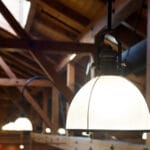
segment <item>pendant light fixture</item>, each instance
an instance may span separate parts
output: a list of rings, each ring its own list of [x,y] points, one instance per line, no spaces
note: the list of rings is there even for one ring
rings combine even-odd
[[[116,131],[150,131],[150,115],[148,107],[144,98],[142,94],[136,86],[130,81],[123,77],[117,72],[117,76],[113,71],[112,76],[110,71],[112,63],[110,62],[115,62],[113,53],[106,53],[105,58],[102,50],[101,52],[97,54],[99,60],[101,59],[97,67],[100,65],[102,71],[104,70],[106,72],[100,72],[101,74],[86,83],[77,93],[73,99],[70,105],[67,116],[66,125],[66,129],[70,130],[91,131],[105,131],[109,132]],[[111,20],[112,4],[112,0],[108,0],[108,31],[112,30],[111,29]],[[112,69],[121,69],[121,52],[119,49],[120,46],[118,46],[118,56],[117,67]],[[104,62],[100,55],[100,54],[103,54]],[[104,63],[107,65],[102,64]]]
[[[107,75],[109,76],[102,76],[96,77],[84,85],[78,92],[73,99],[68,112],[66,124],[66,128],[70,130],[76,130],[95,131],[99,130],[106,131],[145,131],[150,130],[150,116],[148,108],[145,100],[143,96],[136,86],[128,80],[123,77],[119,76],[113,76]]]
[[[21,116],[17,118],[14,122],[10,122],[2,126],[1,129],[4,131],[32,131],[33,129],[33,127],[31,121],[29,120],[30,119],[24,116]]]
[[[30,122],[29,118],[21,116],[22,117],[18,117],[15,121],[14,123],[15,125],[16,131],[32,131],[33,129],[31,121]]]

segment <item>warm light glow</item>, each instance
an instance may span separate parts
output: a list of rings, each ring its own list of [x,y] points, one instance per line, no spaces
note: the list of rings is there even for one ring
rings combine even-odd
[[[20,117],[18,118],[17,118],[15,122],[10,122],[4,125],[3,125],[1,129],[7,131],[32,131],[33,129],[31,121],[27,118],[25,117]]]
[[[22,144],[20,144],[19,147],[20,149],[24,149],[24,145]]]
[[[91,132],[82,132],[82,136],[90,137],[91,136]]]
[[[15,126],[14,122],[10,122],[8,123],[4,125],[3,125],[1,129],[6,131],[15,130],[16,130],[15,127]]]
[[[58,130],[58,134],[63,135],[67,134],[66,133],[66,130],[63,128],[59,128]]]
[[[106,34],[105,37],[107,39],[113,43],[117,45],[118,45],[118,43],[116,39],[114,39],[116,38],[109,34]]]
[[[51,133],[51,129],[50,128],[46,128],[45,131],[47,133]]]
[[[72,53],[69,57],[69,60],[72,61],[76,56],[75,52],[73,55]]]
[[[150,116],[148,108],[145,100],[143,96],[136,86],[128,80],[120,76],[101,76],[93,79],[84,85],[75,96],[73,99],[68,112],[67,120],[66,124],[66,128],[70,130],[107,130],[116,130],[125,131],[150,130]]]
[[[21,117],[17,118],[15,122],[16,130],[19,131],[32,131],[33,129],[31,121],[27,118],[25,117]]]
[[[147,133],[145,131],[142,135],[142,140],[147,140]]]

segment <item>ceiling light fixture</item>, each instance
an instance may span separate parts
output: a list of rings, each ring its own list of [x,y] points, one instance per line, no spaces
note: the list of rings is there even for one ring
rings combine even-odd
[[[58,132],[59,135],[66,135],[66,129],[62,128],[59,128],[57,132]]]
[[[18,117],[14,122],[10,122],[4,125],[3,125],[1,129],[4,131],[32,131],[33,129],[31,121],[30,122],[29,118],[25,117]]]
[[[25,117],[21,117],[23,116],[19,117],[15,120],[14,124],[15,124],[16,131],[32,131],[33,129],[31,121],[30,122],[29,118]]]
[[[96,77],[84,85],[78,92],[73,99],[68,112],[66,126],[67,130],[76,130],[95,131],[99,130],[106,131],[145,131],[150,130],[150,116],[148,108],[145,100],[143,96],[136,86],[128,80],[123,77],[119,76],[113,76],[107,75],[109,76],[102,76]]]
[[[121,50],[121,44],[117,38],[116,39],[118,46],[118,51],[116,52],[109,46],[103,44],[102,40],[104,41],[105,36],[107,33],[111,34],[111,22],[112,4],[112,0],[108,0],[108,29],[102,35],[99,39],[98,43],[97,60],[96,67],[98,76],[87,82],[77,93],[73,99],[70,105],[67,116],[66,125],[66,129],[70,130],[91,131],[98,131],[111,132],[118,131],[122,132],[122,131],[126,132],[131,131],[150,131],[150,115],[149,110],[143,95],[137,87],[130,81],[120,75],[125,68],[122,65]]]
[[[15,127],[14,122],[10,122],[2,126],[1,130],[5,131],[9,131],[16,130]]]

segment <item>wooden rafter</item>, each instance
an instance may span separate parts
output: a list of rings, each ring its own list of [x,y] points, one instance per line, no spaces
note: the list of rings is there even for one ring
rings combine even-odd
[[[25,85],[27,81],[27,79],[20,79],[16,78],[18,79],[13,78],[9,79],[11,78],[0,78],[0,86],[19,86],[17,87],[21,86],[20,87]],[[52,87],[52,84],[45,79],[39,80],[41,79],[36,79],[32,81],[28,86],[39,87]]]
[[[36,3],[33,1],[31,1],[31,6],[28,17],[27,22],[25,26],[25,30],[28,32],[30,32],[30,29],[33,23],[34,18],[36,14],[36,12],[37,8],[36,10],[37,6]]]
[[[0,56],[7,56],[6,59],[7,57],[8,61],[12,62],[13,59],[13,64],[21,64],[17,67],[20,68],[24,68],[24,67],[28,69],[26,70],[30,70],[30,73],[35,74],[42,74],[42,70],[41,72],[40,68],[34,66],[37,66],[35,62],[32,60],[33,64],[33,67],[31,64],[30,65],[28,61],[23,61],[25,60],[21,58],[23,57],[20,57],[19,53],[14,55],[13,56],[10,52],[6,52],[2,51],[1,53],[2,55]],[[14,61],[14,57],[15,55],[15,59]],[[25,54],[24,57],[26,57]]]
[[[36,19],[35,24],[34,22],[35,26],[34,28],[36,29],[37,25],[37,24],[41,24],[41,27],[43,24],[43,28],[48,28],[48,30],[50,29],[62,35],[62,37],[63,35],[65,40],[66,38],[65,42],[68,38],[68,41],[72,41],[76,39],[78,33],[77,32],[73,32],[70,28],[70,31],[67,27],[66,29],[63,25],[59,25],[61,24],[59,21],[52,18],[48,17],[47,16],[45,13],[41,13]],[[53,34],[48,36],[50,36],[52,39],[53,35]]]
[[[141,4],[142,4],[142,0],[129,0],[123,1],[125,0],[119,0],[121,1],[116,1],[115,8],[115,12],[112,17],[112,23],[113,27],[117,26],[120,22],[126,19],[130,14],[134,12],[139,8],[140,8]],[[102,8],[104,9],[100,11],[99,17],[88,25],[79,36],[78,39],[81,42],[90,42],[88,43],[94,42],[94,39],[97,34],[103,29],[107,27],[107,20],[106,13],[107,15],[106,8]],[[66,66],[66,65],[70,60],[66,58],[64,58],[60,64],[57,66],[60,68],[59,66]],[[129,11],[126,11],[127,10]],[[78,55],[77,56],[78,58]]]
[[[37,4],[38,4],[43,8],[44,12],[53,12],[53,14],[56,19],[59,18],[60,21],[67,20],[69,23],[70,28],[75,29],[73,30],[77,30],[79,31],[84,28],[84,25],[82,23],[84,22],[85,25],[85,19],[87,23],[87,21],[88,21],[86,17],[84,17],[76,12],[73,11],[73,10],[66,7],[61,4],[60,6],[60,3],[58,7],[57,5],[54,0],[54,5],[52,2],[50,5],[50,1],[46,0],[45,1],[41,0],[35,0]],[[64,8],[65,7],[64,11],[63,9],[62,11],[62,7]],[[58,0],[57,3],[59,3]],[[83,21],[80,20],[84,19],[83,20]],[[71,16],[72,14],[72,18]],[[61,17],[58,17],[59,16]]]
[[[58,74],[55,70],[53,65],[49,62],[48,64],[47,62],[44,58],[43,56],[38,53],[34,52],[34,56],[33,57],[35,56],[35,58],[34,58],[36,61],[40,66],[44,72],[48,77],[50,81],[55,85],[53,86],[56,86],[59,91],[62,92],[62,93],[66,98],[68,101],[68,102],[72,102],[71,101],[74,95],[72,91],[67,87],[65,82]],[[50,75],[49,73],[50,71]]]
[[[148,20],[147,29],[148,33],[147,42],[147,62],[146,67],[147,65],[146,69],[147,67],[146,76],[146,99],[148,104],[149,110],[150,108],[150,66],[149,68],[150,64],[150,1],[148,1]]]
[[[69,17],[74,20],[84,25],[87,25],[89,23],[89,19],[84,16],[83,16],[77,12],[72,9],[71,9],[68,7],[67,7],[60,2],[55,0],[52,1],[54,2],[50,2],[49,0],[38,0],[38,3],[45,3],[46,5],[51,7],[55,9],[61,13],[62,14],[67,15],[65,16]]]
[[[21,51],[22,49],[26,50],[31,49],[32,52],[36,51],[36,52],[45,54],[52,53],[70,53],[68,54],[75,53],[94,53],[96,49],[97,48],[95,44],[82,43],[74,42],[60,42],[56,41],[42,40],[37,40],[15,39],[7,39],[3,38],[5,39],[0,39],[0,48],[4,48],[0,50],[3,50],[5,48],[13,48],[18,49],[15,51]],[[9,52],[9,49],[8,50]]]
[[[7,6],[6,8],[2,1],[0,1],[0,11],[5,18],[8,22],[10,25],[18,35],[25,38],[26,37],[28,37],[28,34],[22,30],[22,29],[18,22],[16,24],[16,21],[12,14],[11,14],[7,8]]]
[[[28,93],[25,89],[24,94],[24,95],[26,99],[31,105],[35,110],[41,117],[50,128],[52,125],[49,119],[49,118],[40,107],[36,101],[30,94],[31,93]],[[5,72],[9,78],[16,79],[17,79],[16,75],[12,72],[10,68],[4,61],[0,56],[0,65]],[[17,87],[17,88],[21,93],[22,91],[22,87]]]
[[[1,1],[0,0],[1,9],[2,9],[6,10],[2,13],[6,19],[13,28],[18,34],[18,35],[24,39],[26,39],[28,40],[24,43],[27,44],[28,46],[27,50],[29,48],[30,48],[29,52],[38,65],[40,66],[43,71],[48,77],[52,82],[53,79],[53,82],[57,88],[61,91],[68,101],[71,101],[73,96],[73,94],[70,89],[65,85],[67,84],[62,83],[62,81],[61,77],[56,74],[55,70],[52,71],[54,72],[49,72],[49,68],[44,68],[46,67],[42,64],[43,62],[44,60],[45,62],[44,57],[42,61],[41,56],[42,55],[37,54],[39,47],[37,45],[35,46],[32,42],[28,42],[32,40],[31,39],[30,37],[26,32],[26,31],[22,29],[22,28],[19,24],[11,14],[9,11]],[[22,43],[19,45],[23,48],[21,45],[22,44],[24,44]],[[41,49],[44,49],[44,47],[41,47]],[[5,43],[7,46],[8,40],[7,43]],[[44,46],[42,43],[40,44]],[[33,102],[34,104],[34,99]],[[33,52],[34,50],[34,54]],[[36,52],[36,56],[35,54]],[[30,51],[31,50],[33,51]],[[63,84],[60,84],[61,83]]]
[[[128,16],[134,12],[139,8],[140,8],[142,4],[142,0],[129,0],[123,1],[125,0],[119,0],[121,1],[116,1],[115,8],[115,12],[112,17],[112,26],[113,28],[119,24],[120,24],[121,21],[125,20]],[[98,18],[92,22],[90,24],[82,33],[79,37],[78,39],[81,41],[84,41],[89,42],[86,40],[90,40],[92,39],[103,29],[107,27],[107,16],[105,15],[101,15],[100,13],[100,18]],[[100,12],[107,14],[106,9],[104,8],[105,9]]]

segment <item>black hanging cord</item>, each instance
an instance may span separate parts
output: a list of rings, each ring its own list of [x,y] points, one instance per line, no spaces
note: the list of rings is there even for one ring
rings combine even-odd
[[[108,22],[107,27],[108,31],[111,31],[112,27],[112,0],[108,0]]]

